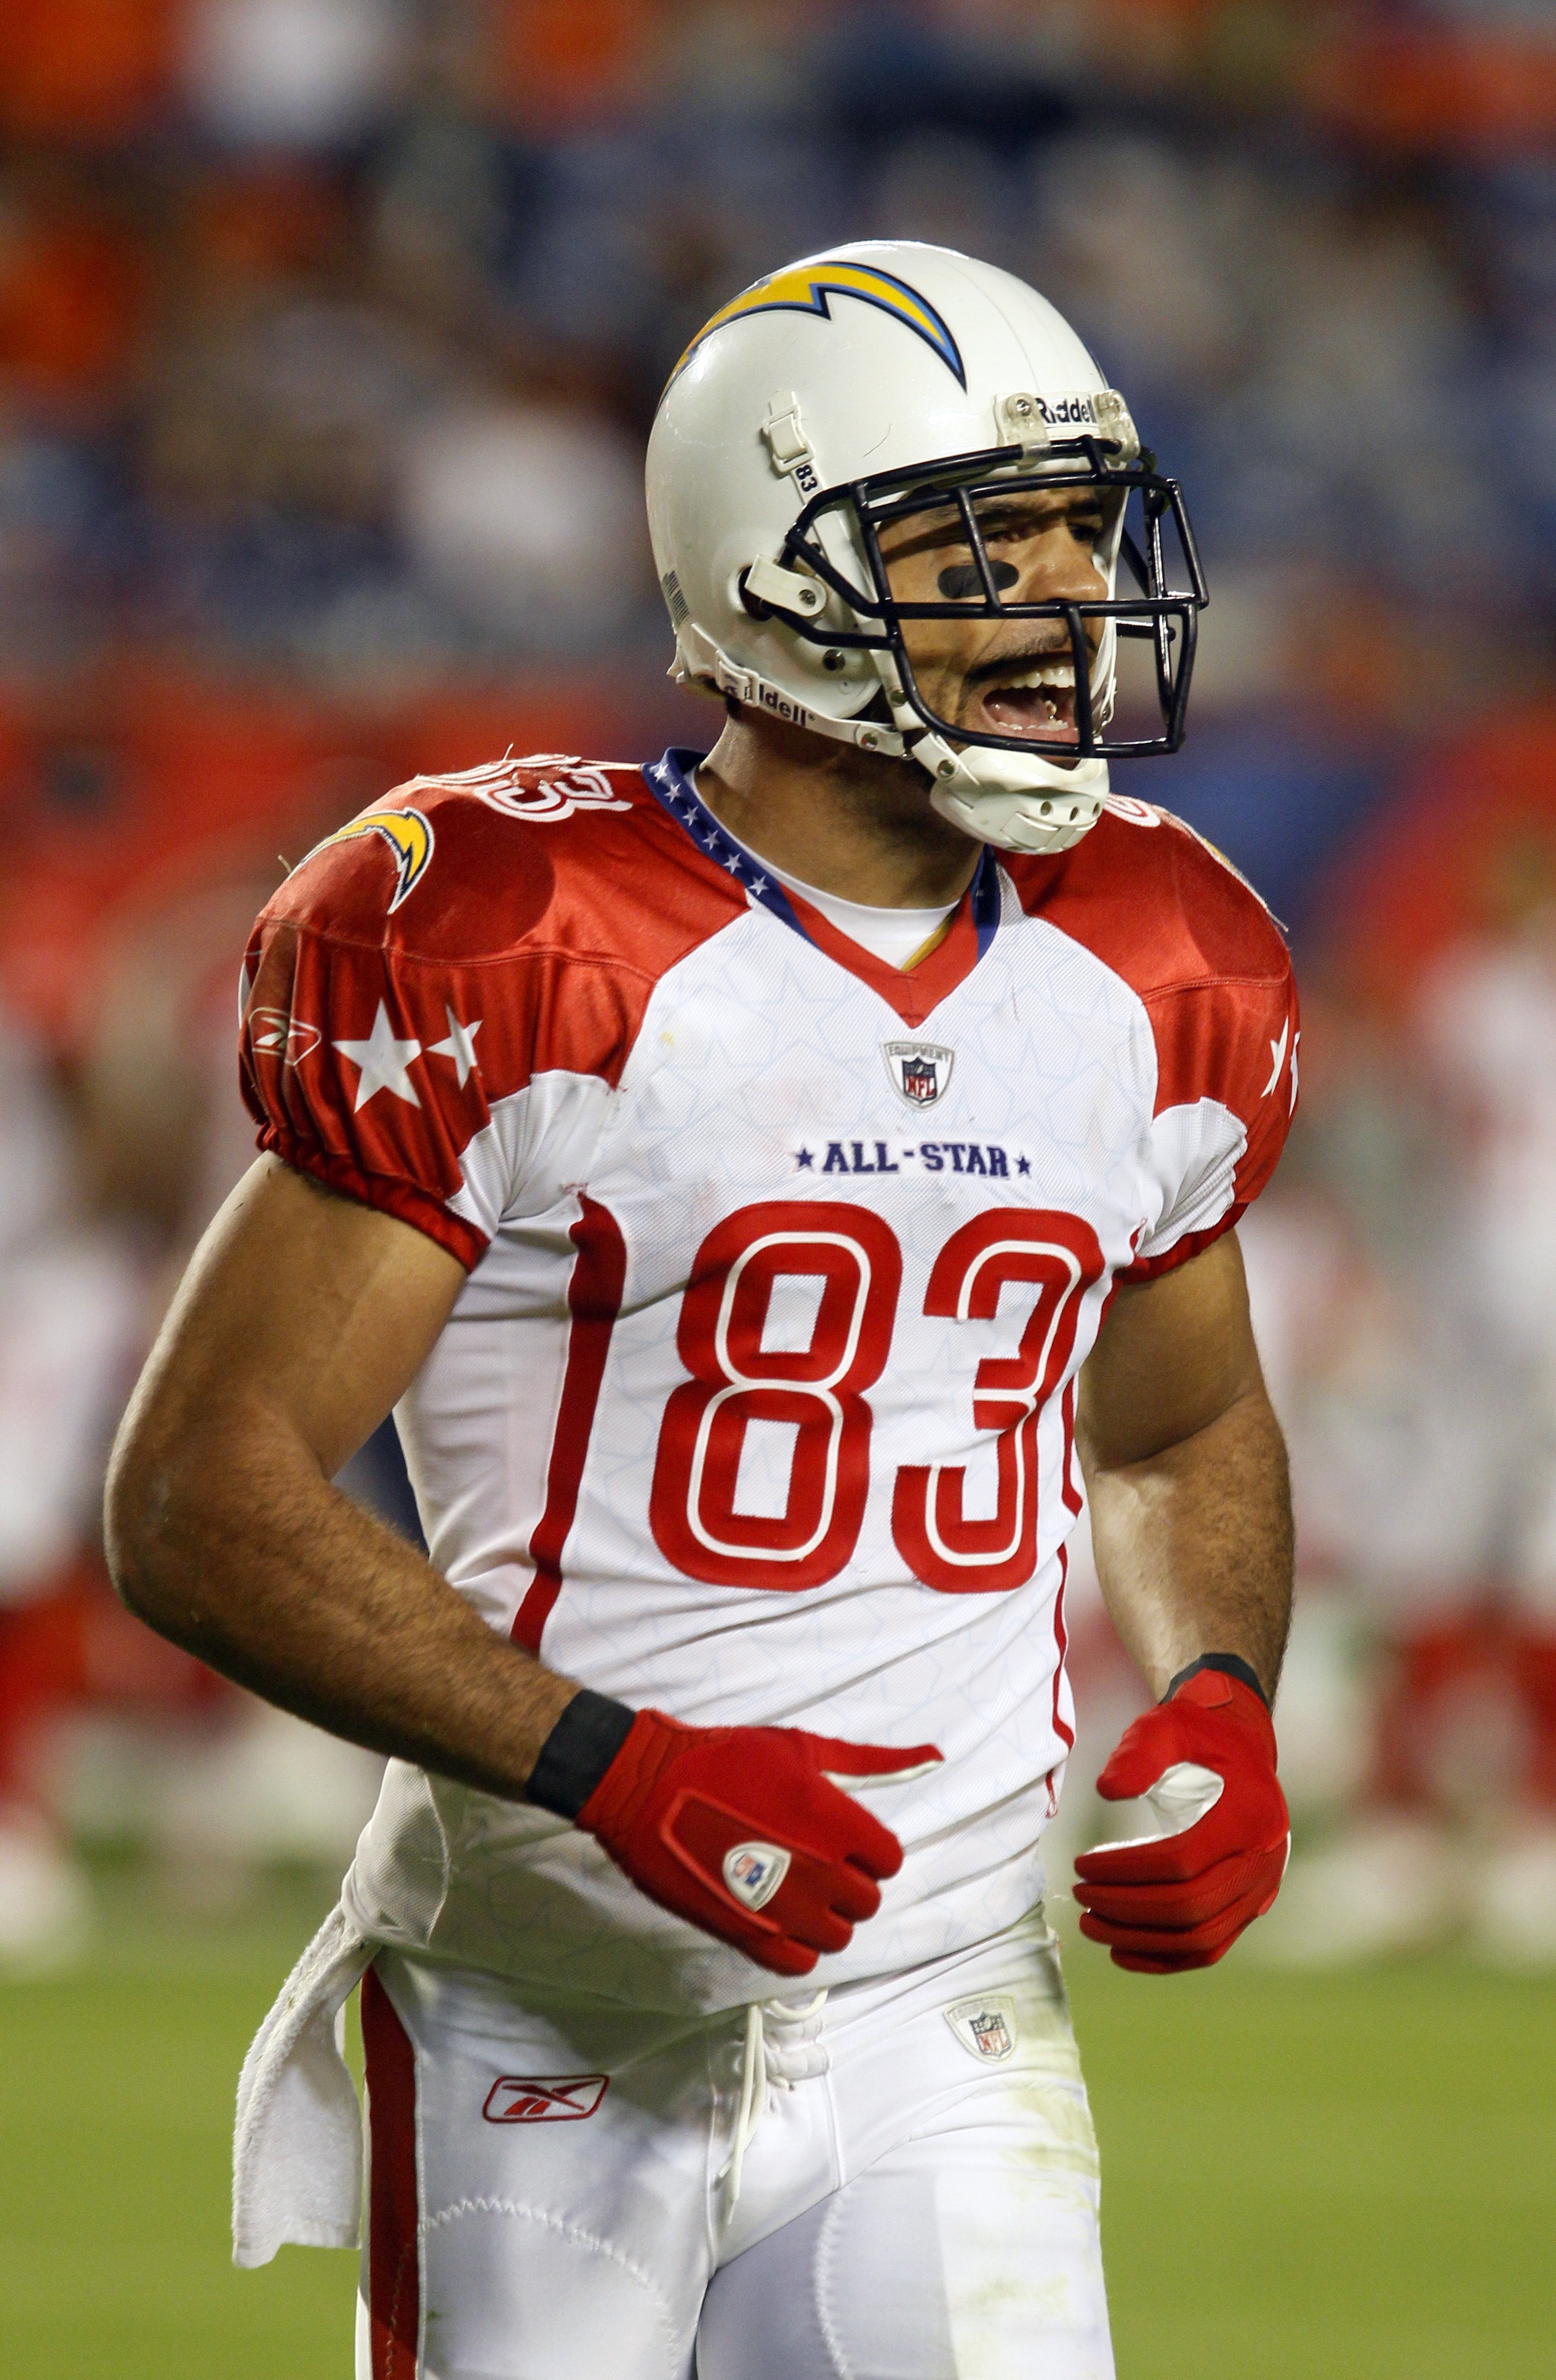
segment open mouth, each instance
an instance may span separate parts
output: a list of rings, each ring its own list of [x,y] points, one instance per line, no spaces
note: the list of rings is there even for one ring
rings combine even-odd
[[[985,732],[1037,742],[1056,742],[1073,745],[1076,739],[1076,674],[1073,660],[1054,658],[1011,669],[997,681],[977,690],[968,725]]]

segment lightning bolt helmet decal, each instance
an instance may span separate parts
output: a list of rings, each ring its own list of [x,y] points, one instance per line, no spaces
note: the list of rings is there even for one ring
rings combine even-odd
[[[789,268],[760,280],[713,314],[689,344],[670,377],[672,384],[709,336],[734,321],[768,310],[795,310],[831,320],[830,297],[847,296],[872,305],[906,325],[934,350],[965,390],[967,382],[963,359],[953,333],[939,311],[907,284],[878,267],[841,260]]]

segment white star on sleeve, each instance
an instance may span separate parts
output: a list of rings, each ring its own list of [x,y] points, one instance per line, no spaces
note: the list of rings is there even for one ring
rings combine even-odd
[[[445,1014],[450,1029],[448,1038],[437,1044],[430,1045],[429,1054],[448,1058],[456,1065],[458,1086],[462,1089],[476,1064],[474,1043],[482,1023],[480,1017],[463,1025],[456,1016],[451,1007],[445,1002]]]
[[[353,1112],[359,1111],[380,1090],[386,1088],[401,1101],[419,1107],[420,1102],[408,1076],[407,1067],[421,1055],[422,1044],[414,1038],[401,1040],[394,1034],[383,1001],[380,1001],[370,1037],[365,1040],[335,1040],[333,1046],[360,1070]]]
[[[1272,1062],[1271,1074],[1261,1096],[1268,1097],[1274,1090],[1285,1062],[1288,1036],[1290,1029],[1289,1016],[1282,1025],[1279,1039],[1271,1038],[1269,1043]]]

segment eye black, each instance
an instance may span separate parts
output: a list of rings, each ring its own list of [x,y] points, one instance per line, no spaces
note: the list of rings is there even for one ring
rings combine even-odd
[[[971,563],[947,566],[939,573],[937,583],[941,596],[947,601],[963,601],[976,597],[982,591],[977,567]],[[992,559],[990,565],[992,581],[996,589],[1003,590],[1015,584],[1019,574],[1014,565]]]

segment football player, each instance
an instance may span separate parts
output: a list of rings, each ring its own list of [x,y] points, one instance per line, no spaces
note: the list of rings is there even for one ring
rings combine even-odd
[[[245,967],[243,1083],[263,1153],[201,1249],[124,1426],[108,1501],[115,1575],[136,1611],[255,1691],[392,1757],[339,1904],[256,2042],[241,2087],[236,2201],[238,2259],[357,2236],[353,2107],[331,2024],[361,1977],[370,2151],[357,2369],[365,2380],[664,2380],[1075,2379],[1111,2372],[1093,2136],[1043,1896],[1039,1847],[1073,1740],[1064,1619],[1064,1546],[1088,1490],[1109,1608],[1156,1696],[1103,1771],[1104,1794],[1155,1799],[1156,1828],[1080,1860],[1084,1933],[1146,1974],[1209,1964],[1275,1896],[1288,1845],[1270,1712],[1287,1621],[1292,1548],[1284,1455],[1251,1338],[1234,1223],[1275,1166],[1295,1097],[1296,1014],[1287,952],[1261,903],[1219,856],[1158,808],[1109,793],[1109,759],[1178,746],[1203,591],[1183,503],[1080,342],[1042,298],[1007,274],[933,247],[872,242],[801,262],[735,298],[694,339],[661,401],[647,463],[650,525],[682,680],[724,698],[728,720],[711,755],[675,749],[648,767],[548,757],[413,781],[310,854],[261,916]],[[332,1475],[393,1408],[418,1494],[429,1560],[334,1491]],[[1150,717],[1115,716],[1121,644],[1145,657]]]

